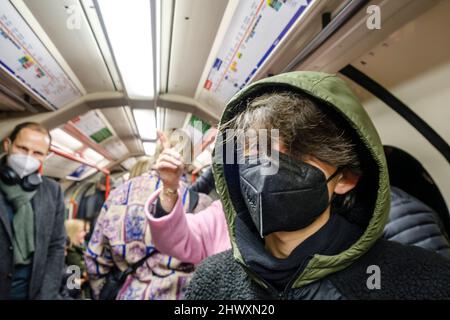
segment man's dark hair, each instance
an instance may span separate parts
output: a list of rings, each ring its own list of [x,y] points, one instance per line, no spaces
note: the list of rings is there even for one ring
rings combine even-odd
[[[300,94],[285,92],[277,92],[264,94],[249,101],[245,110],[233,119],[230,124],[234,130],[240,129],[245,131],[251,129],[278,129],[284,145],[291,154],[300,158],[304,156],[312,156],[324,162],[340,168],[346,167],[358,171],[360,167],[358,155],[347,124],[336,117],[327,110],[331,108],[323,108],[322,103]]]
[[[22,129],[26,128],[30,129],[34,131],[40,132],[47,135],[49,139],[49,147],[51,144],[51,136],[47,128],[40,124],[35,122],[26,122],[19,124],[13,129],[8,138],[12,141],[10,142],[13,143]]]
[[[357,141],[347,122],[337,115],[335,111],[325,105],[320,101],[304,94],[289,92],[273,92],[260,95],[249,100],[243,112],[238,115],[225,125],[229,128],[246,131],[252,129],[256,130],[263,129],[278,129],[280,137],[290,154],[301,159],[305,156],[312,156],[339,169],[348,169],[358,174],[362,174],[361,164],[357,148]],[[342,196],[335,195],[333,203],[345,211],[351,209],[355,200],[355,192],[353,190]]]

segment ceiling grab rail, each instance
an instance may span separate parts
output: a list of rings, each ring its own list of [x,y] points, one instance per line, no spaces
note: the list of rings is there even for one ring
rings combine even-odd
[[[366,5],[369,3],[369,0],[351,0],[332,20],[328,12],[322,19],[323,28],[308,44],[280,73],[283,73],[295,70],[297,66],[304,61],[324,43],[348,21]]]
[[[404,103],[377,82],[364,73],[359,70],[352,65],[348,65],[339,72],[344,75],[356,83],[382,101],[390,108],[397,113],[419,132],[450,164],[450,147],[448,143],[426,122]]]

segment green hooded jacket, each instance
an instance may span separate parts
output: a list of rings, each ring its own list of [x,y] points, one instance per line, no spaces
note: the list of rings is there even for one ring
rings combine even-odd
[[[299,288],[323,278],[328,275],[346,268],[370,249],[381,236],[389,214],[390,202],[390,190],[387,166],[382,144],[376,130],[367,113],[355,95],[344,81],[337,76],[318,72],[301,71],[283,74],[257,81],[236,94],[227,105],[221,119],[220,124],[226,123],[242,111],[249,99],[264,92],[276,91],[278,89],[287,89],[309,95],[318,99],[330,108],[334,108],[350,125],[354,129],[374,164],[372,170],[376,172],[376,185],[372,190],[376,190],[376,197],[372,212],[366,212],[368,224],[362,236],[351,247],[337,255],[332,256],[314,255],[303,271],[294,282],[293,288]],[[228,224],[234,258],[241,264],[246,265],[236,243],[235,224],[236,212],[233,205],[233,201],[225,173],[224,166],[219,160],[216,153],[213,168],[217,191],[222,202]],[[264,282],[253,275],[255,281],[265,286]],[[221,147],[217,138],[215,149]]]

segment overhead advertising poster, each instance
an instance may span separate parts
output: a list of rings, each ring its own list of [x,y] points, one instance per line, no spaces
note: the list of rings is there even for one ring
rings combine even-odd
[[[249,83],[257,71],[306,9],[314,0],[246,0],[239,3],[217,56],[202,89],[210,92],[218,102],[224,104],[238,91]]]
[[[94,111],[90,111],[84,115],[76,117],[75,119],[71,120],[75,127],[79,130],[86,136],[90,138],[97,143],[100,143],[113,136],[113,134],[98,114]]]
[[[0,1],[0,68],[13,76],[24,86],[30,90],[37,96],[55,108],[59,108],[81,96],[80,92],[75,86],[63,70],[10,2],[6,0]]]
[[[86,165],[83,164],[80,166],[73,172],[69,175],[67,176],[71,178],[78,179],[88,171],[91,168]]]
[[[44,175],[59,178],[63,178],[67,175],[72,173],[80,167],[80,163],[65,158],[57,155],[53,153],[51,153],[44,163],[43,170]]]
[[[65,178],[70,180],[79,181],[83,180],[89,176],[97,172],[97,169],[93,168],[83,164],[83,165],[80,166],[74,171],[70,174],[65,177]]]
[[[129,152],[128,148],[126,146],[122,141],[117,138],[116,139],[112,139],[105,143],[103,146],[112,157],[117,160],[122,158],[128,154]]]
[[[211,127],[211,125],[201,120],[201,119],[194,115],[192,115],[187,126],[186,126],[185,130],[188,134],[191,139],[193,145],[195,146],[201,144],[203,140],[206,136],[209,131]]]

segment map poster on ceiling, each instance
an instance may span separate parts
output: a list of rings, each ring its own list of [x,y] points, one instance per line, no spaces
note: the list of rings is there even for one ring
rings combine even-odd
[[[12,76],[20,83],[31,91],[39,98],[54,108],[59,108],[81,96],[80,92],[75,86],[26,22],[11,3],[6,0],[0,1],[0,67]]]
[[[83,175],[90,169],[87,165],[83,164],[76,169],[76,170],[67,176],[73,178],[78,179]]]
[[[209,92],[220,103],[225,104],[238,91],[247,85],[272,52],[313,0],[249,0],[240,1],[232,19],[221,47],[202,88]]]
[[[62,157],[54,153],[50,153],[43,165],[43,173],[47,176],[60,178],[64,178],[66,175],[70,174],[76,170],[80,165],[78,162]]]
[[[100,143],[113,136],[112,132],[110,130],[98,114],[94,111],[90,111],[84,115],[72,119],[72,122],[77,129],[86,136],[90,138],[97,143]]]

